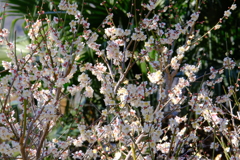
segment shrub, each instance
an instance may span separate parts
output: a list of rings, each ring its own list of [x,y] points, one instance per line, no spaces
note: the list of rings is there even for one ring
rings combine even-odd
[[[236,7],[235,3],[227,10],[217,24],[204,35],[198,36],[198,30],[194,30],[200,12],[196,9],[187,21],[171,24],[162,18],[167,10],[172,8],[172,3],[157,12],[155,0],[150,0],[147,4],[141,3],[142,11],[140,16],[131,12],[125,13],[131,23],[126,29],[114,24],[114,14],[108,9],[109,13],[97,29],[90,29],[90,24],[77,8],[77,3],[62,0],[54,11],[56,16],[50,17],[41,8],[38,14],[38,19],[34,21],[26,19],[29,37],[31,42],[27,47],[29,53],[27,55],[17,54],[15,42],[9,42],[7,29],[1,28],[1,45],[5,45],[8,49],[7,54],[11,61],[2,63],[6,75],[1,77],[0,86],[1,109],[0,118],[0,151],[2,159],[9,159],[18,158],[26,160],[31,159],[115,159],[210,159],[239,159],[239,131],[239,104],[237,95],[239,78],[235,82],[230,77],[229,85],[224,88],[225,93],[221,95],[215,92],[214,87],[222,83],[225,71],[231,74],[236,68],[236,64],[229,56],[225,57],[221,68],[211,67],[209,72],[201,76],[197,74],[201,66],[201,59],[193,64],[188,64],[183,60],[187,53],[194,48],[203,37],[215,29],[219,29],[221,21],[228,18]],[[66,98],[75,99],[65,113],[64,105],[61,109],[61,102]],[[83,59],[85,55],[93,53],[95,58],[92,63]],[[12,104],[12,97],[16,97],[17,104]],[[61,14],[72,19],[69,23]],[[60,125],[69,123],[73,123],[66,127]],[[81,116],[81,112],[89,112]],[[192,90],[198,84],[198,89]]]

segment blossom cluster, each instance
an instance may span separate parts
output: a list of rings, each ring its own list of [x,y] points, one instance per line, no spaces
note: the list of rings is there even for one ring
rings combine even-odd
[[[35,21],[26,20],[29,29],[28,33],[31,43],[26,46],[29,54],[23,55],[16,53],[15,44],[8,41],[8,29],[2,28],[0,34],[0,43],[8,48],[7,56],[12,60],[9,62],[3,61],[4,72],[9,73],[0,79],[0,158],[40,159],[48,158],[65,160],[69,158],[76,159],[138,159],[142,160],[161,159],[208,159],[219,156],[234,160],[239,158],[240,132],[239,122],[240,118],[236,115],[235,108],[239,107],[238,102],[234,104],[231,100],[236,100],[239,80],[233,85],[229,85],[222,96],[212,94],[214,87],[222,83],[225,71],[235,70],[237,65],[232,58],[226,56],[223,60],[223,67],[218,69],[211,67],[209,74],[203,75],[207,80],[203,81],[198,92],[193,92],[191,88],[199,77],[198,72],[201,68],[201,63],[193,64],[183,63],[185,55],[194,46],[191,42],[197,32],[193,30],[200,14],[198,11],[191,14],[190,19],[183,23],[169,24],[161,19],[159,14],[153,11],[157,4],[157,0],[149,0],[148,4],[140,5],[149,12],[142,20],[136,21],[134,27],[125,29],[115,26],[113,22],[114,14],[110,13],[103,21],[98,30],[91,29],[90,24],[80,11],[76,2],[71,3],[66,0],[61,0],[57,8],[73,19],[68,24],[67,33],[71,34],[70,40],[66,37],[64,27],[58,27],[66,23],[61,17],[40,18]],[[97,100],[100,93],[104,104],[102,108],[92,104],[99,111],[98,116],[92,124],[87,123],[82,117],[81,122],[75,121],[76,134],[66,133],[62,136],[51,138],[54,128],[63,122],[64,113],[61,109],[61,101],[68,97],[77,97],[81,104],[70,108],[70,112],[78,112],[87,100],[94,104]],[[80,61],[87,49],[91,49],[97,58],[92,62]],[[132,76],[133,66],[145,64],[146,72]],[[176,43],[180,36],[186,36],[186,42],[176,47],[171,47]],[[231,14],[230,10],[236,9],[236,4],[233,4],[230,9],[223,13],[226,20]],[[134,15],[127,13],[128,17],[134,21]],[[12,97],[16,97],[16,105],[12,104]],[[211,156],[203,150],[211,150]],[[94,85],[96,80],[99,85]],[[183,73],[181,77],[176,75]],[[199,134],[203,134],[202,138]]]

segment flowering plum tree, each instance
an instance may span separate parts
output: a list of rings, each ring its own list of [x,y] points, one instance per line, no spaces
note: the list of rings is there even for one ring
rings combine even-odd
[[[222,157],[232,159],[240,159],[239,138],[240,128],[239,124],[240,116],[236,109],[240,107],[237,96],[238,88],[238,80],[227,87],[224,95],[211,94],[214,86],[222,82],[224,70],[229,71],[236,68],[236,63],[229,57],[224,58],[222,68],[216,69],[212,66],[208,74],[203,75],[204,79],[198,92],[191,91],[191,85],[200,78],[196,76],[201,66],[200,60],[195,64],[183,63],[184,57],[205,35],[197,37],[198,31],[193,30],[200,15],[199,11],[193,12],[188,21],[171,24],[161,19],[161,15],[172,6],[172,4],[159,11],[155,10],[156,6],[156,0],[151,0],[147,3],[140,4],[146,13],[139,22],[135,19],[137,15],[130,12],[126,13],[132,25],[125,29],[115,25],[113,20],[115,15],[110,12],[96,30],[90,28],[90,24],[78,9],[78,3],[62,0],[55,9],[56,17],[47,16],[41,8],[38,13],[39,17],[34,21],[26,19],[29,37],[31,42],[27,47],[29,53],[26,55],[18,54],[15,43],[8,40],[9,31],[3,27],[0,31],[1,45],[5,45],[8,49],[7,55],[12,61],[2,63],[5,70],[1,71],[9,73],[0,79],[0,101],[1,105],[0,114],[0,149],[1,159],[12,159],[17,158],[25,160],[34,159],[38,160],[45,159],[124,159],[128,160],[173,159],[216,159]],[[63,98],[76,96],[80,99],[88,98],[95,99],[95,91],[92,85],[93,76],[100,82],[99,91],[104,97],[104,108],[99,111],[100,115],[93,124],[80,123],[76,126],[79,131],[77,136],[70,136],[66,133],[64,137],[49,138],[53,128],[61,119],[62,115],[60,103]],[[94,63],[80,61],[85,48],[90,48],[98,58]],[[143,74],[130,74],[134,66],[145,64],[148,71],[145,80]],[[236,7],[235,0],[231,7],[223,13],[223,17],[219,21],[209,32],[220,27],[219,24],[222,19],[227,19]],[[58,11],[72,18],[69,24],[60,16]],[[185,37],[185,42],[175,49],[174,47],[180,37]],[[17,106],[10,105],[12,96],[17,97]],[[78,84],[70,84],[74,77],[78,76]],[[180,72],[185,74],[181,77],[177,76]],[[82,106],[78,106],[69,110],[74,110]],[[64,28],[68,25],[68,31]],[[187,113],[181,112],[187,109]],[[52,1],[48,2],[55,5]]]

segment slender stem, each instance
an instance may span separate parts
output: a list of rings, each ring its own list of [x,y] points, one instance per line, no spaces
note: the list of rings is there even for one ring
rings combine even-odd
[[[26,139],[24,145],[24,147],[26,147],[28,138],[29,138],[30,134],[31,131],[35,129],[32,129],[34,125],[34,123],[38,120],[41,115],[41,114],[43,111],[45,107],[50,101],[51,100],[47,101],[40,111],[38,115],[36,116],[37,117],[32,120],[30,125],[28,129],[29,130],[25,139]]]
[[[212,154],[212,159],[214,159],[215,155],[215,150],[216,136],[216,129],[217,129],[215,125],[214,129],[213,142],[213,146],[214,144]]]
[[[48,122],[44,131],[43,135],[41,137],[40,141],[38,145],[36,156],[36,160],[39,160],[40,158],[42,148],[44,140],[45,140],[47,135],[48,135],[49,132],[50,122]]]
[[[27,115],[26,117],[27,111],[27,104],[28,104],[27,100],[24,100],[24,112],[23,110],[24,114],[23,121],[23,126],[22,135],[21,135],[19,143],[22,156],[22,158],[23,160],[27,160],[28,159],[26,153],[24,142],[25,135],[26,131],[26,127]],[[25,140],[26,142],[26,139]]]
[[[167,160],[169,160],[171,154],[171,150],[173,146],[175,135],[176,137],[176,129],[175,127],[174,132],[172,136],[169,150],[167,157]]]
[[[136,160],[136,154],[133,142],[131,145],[132,154],[133,160]]]
[[[17,62],[18,62],[17,59],[16,46],[16,32],[15,30],[14,37],[14,50],[15,54],[14,52],[16,67],[17,65],[17,72],[19,70],[19,66]]]
[[[142,139],[143,138],[147,136],[143,134],[141,134],[137,139],[134,144],[137,145]],[[131,150],[126,157],[125,160],[126,160],[130,159],[132,152]]]

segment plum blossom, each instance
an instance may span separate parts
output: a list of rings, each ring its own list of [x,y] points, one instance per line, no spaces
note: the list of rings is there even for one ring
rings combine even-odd
[[[170,148],[170,143],[169,142],[165,142],[161,144],[157,144],[157,150],[160,150],[162,153],[167,154],[169,152]]]
[[[57,16],[56,18],[54,15],[53,20],[55,24],[58,24],[59,20]]]
[[[162,72],[159,70],[156,72],[155,72],[148,74],[148,76],[149,80],[153,83],[161,84],[165,81],[164,80],[162,76]]]
[[[94,92],[92,88],[93,87],[87,86],[85,89],[84,95],[89,98],[92,98],[93,96],[93,92]]]
[[[235,66],[236,65],[234,61],[230,58],[229,57],[225,57],[223,61],[223,65],[225,68],[226,69],[233,69]]]
[[[199,15],[199,14],[200,13],[196,12],[192,14],[191,15],[191,20],[196,21],[198,19]]]
[[[75,159],[82,159],[84,156],[84,154],[82,150],[78,151],[77,151],[71,154],[73,155],[72,158]]]
[[[4,28],[2,30],[1,28],[0,37],[7,38],[5,37],[9,37],[8,36],[10,32],[9,33],[8,29]]]
[[[155,0],[149,0],[149,4],[140,4],[145,8],[146,8],[150,11],[154,9],[155,9],[156,6],[155,5],[156,1],[155,3]]]
[[[228,18],[231,14],[230,10],[228,10],[224,12],[224,16]]]
[[[131,39],[134,40],[139,41],[143,41],[147,39],[147,37],[141,30],[140,32],[134,33],[132,34]]]
[[[238,7],[237,6],[236,4],[231,4],[233,5],[229,8],[232,10],[234,10]]]

